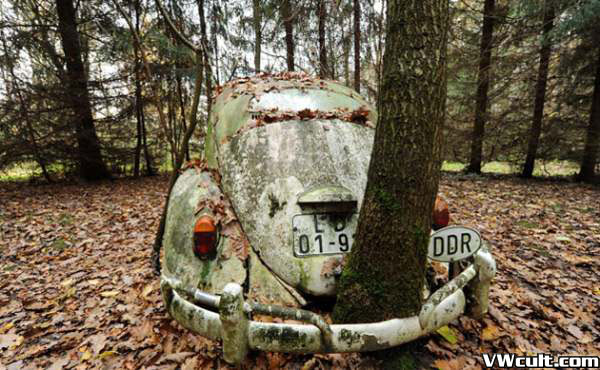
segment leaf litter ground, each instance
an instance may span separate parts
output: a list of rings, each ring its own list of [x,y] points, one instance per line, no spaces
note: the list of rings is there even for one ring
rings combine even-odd
[[[121,180],[94,185],[49,185],[39,186],[3,184],[0,189],[0,369],[39,368],[158,368],[207,369],[228,367],[221,359],[220,344],[187,332],[167,316],[161,302],[158,281],[150,267],[151,247],[167,186],[166,177]],[[478,228],[489,242],[498,264],[498,274],[492,285],[490,314],[478,321],[463,317],[423,341],[433,360],[432,366],[442,369],[481,368],[481,352],[532,354],[543,352],[558,355],[600,355],[600,189],[564,182],[547,182],[498,179],[445,174],[439,189],[450,205],[453,224],[462,224]],[[247,368],[366,368],[376,366],[376,362],[364,355],[292,355],[254,352],[243,366]]]

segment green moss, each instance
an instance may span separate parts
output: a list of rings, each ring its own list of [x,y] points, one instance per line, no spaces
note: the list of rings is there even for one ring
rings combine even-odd
[[[383,188],[376,188],[375,191],[375,198],[376,202],[382,206],[382,208],[391,213],[394,213],[402,209],[401,203],[400,205],[394,196],[388,192]]]
[[[346,329],[342,329],[340,333],[340,340],[345,342],[350,346],[359,341],[360,341],[360,335],[357,333]]]
[[[369,266],[373,253],[367,256],[351,254],[338,284],[338,304],[334,307],[333,316],[334,321],[341,323],[364,322],[374,322],[396,317],[405,317],[413,315],[421,305],[424,276],[421,276],[417,264],[421,262],[425,263],[429,233],[415,224],[412,231],[412,244],[416,250],[416,254],[407,259],[401,256],[390,257],[376,266]],[[406,272],[400,275],[394,271],[401,268]],[[403,281],[394,280],[402,275],[407,280]],[[358,244],[353,248],[362,248]],[[391,261],[390,258],[398,258]],[[408,280],[413,282],[408,284]]]
[[[309,277],[304,267],[304,261],[300,260],[298,260],[298,264],[300,273],[300,282],[299,284],[302,289],[306,288],[308,285],[308,283]]]
[[[205,147],[204,154],[207,164],[209,168],[217,168],[218,166],[216,156],[215,141],[214,143],[213,124],[211,120],[207,126],[206,136],[205,141]]]
[[[202,282],[206,282],[208,278],[208,276],[211,270],[211,262],[209,261],[204,261],[202,264],[202,269],[201,271],[200,278]]]
[[[273,327],[274,328],[262,328],[258,330],[257,335],[265,342],[278,342],[284,347],[298,348],[299,349],[308,347],[308,343],[309,344],[307,335],[294,330],[288,327],[281,328],[281,329]]]
[[[50,248],[51,248],[58,251],[62,251],[68,247],[69,246],[67,242],[64,240],[60,238],[58,238],[51,243]]]

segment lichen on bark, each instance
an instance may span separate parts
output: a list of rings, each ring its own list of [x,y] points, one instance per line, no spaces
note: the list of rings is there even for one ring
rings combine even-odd
[[[422,302],[422,291],[425,273],[427,243],[431,224],[431,213],[438,187],[441,158],[441,137],[445,114],[446,86],[446,50],[448,23],[448,1],[389,0],[387,8],[386,46],[378,106],[379,115],[364,201],[358,223],[356,240],[338,284],[338,300],[334,309],[334,321],[347,323],[383,321],[390,318],[411,316],[418,313]]]

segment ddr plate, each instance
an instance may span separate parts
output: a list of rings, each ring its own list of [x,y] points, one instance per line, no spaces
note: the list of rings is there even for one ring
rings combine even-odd
[[[452,262],[464,259],[472,255],[478,251],[482,244],[482,239],[480,233],[476,230],[472,228],[464,226],[447,226],[431,234],[428,249],[428,257],[433,260],[444,262]]]
[[[305,214],[295,215],[292,220],[293,236],[293,245],[294,255],[298,257],[320,255],[347,253],[351,250],[358,217],[356,213],[346,214],[327,213],[323,214]]]

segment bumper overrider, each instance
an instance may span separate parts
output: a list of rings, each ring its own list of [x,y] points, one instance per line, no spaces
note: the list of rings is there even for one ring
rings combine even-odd
[[[278,352],[301,353],[331,353],[376,351],[400,345],[430,333],[454,320],[466,311],[472,316],[480,317],[487,312],[490,283],[496,272],[496,264],[490,252],[482,247],[474,256],[474,262],[453,279],[432,294],[423,305],[419,315],[373,323],[328,325],[322,316],[306,310],[244,302],[242,286],[232,283],[226,285],[221,295],[212,295],[190,287],[183,286],[179,280],[165,275],[161,275],[161,289],[166,308],[170,315],[186,328],[208,338],[222,340],[224,360],[232,364],[240,364],[250,349]],[[271,323],[249,320],[249,314],[266,315],[299,321],[306,324]]]

